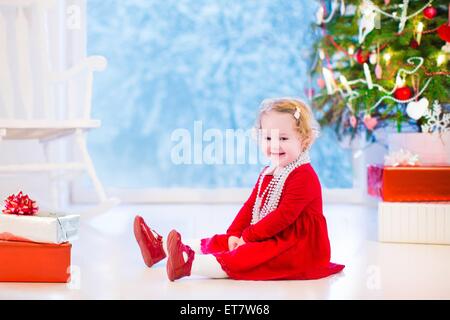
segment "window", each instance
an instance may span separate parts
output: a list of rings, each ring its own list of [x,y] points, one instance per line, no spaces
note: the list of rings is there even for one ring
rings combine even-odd
[[[102,54],[110,61],[107,70],[94,76],[93,118],[102,119],[102,128],[92,132],[89,137],[89,148],[99,175],[105,186],[115,188],[243,188],[252,187],[261,168],[260,164],[236,164],[210,165],[206,164],[176,165],[170,155],[174,147],[173,134],[176,129],[185,129],[194,136],[195,124],[201,122],[203,133],[209,129],[223,131],[227,129],[248,129],[252,127],[260,101],[265,97],[288,96],[305,97],[305,91],[311,86],[308,73],[312,36],[309,28],[315,16],[317,5],[314,1],[250,0],[231,1],[227,0],[208,1],[156,0],[113,1],[89,0],[87,10],[88,54]],[[325,188],[352,188],[352,151],[340,148],[332,130],[323,130],[311,153],[312,162]]]

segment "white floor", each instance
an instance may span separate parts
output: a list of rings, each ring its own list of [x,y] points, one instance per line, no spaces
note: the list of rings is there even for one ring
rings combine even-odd
[[[123,206],[83,223],[80,232],[80,239],[73,243],[73,266],[72,283],[65,284],[0,283],[0,299],[7,299],[450,299],[450,246],[377,243],[376,209],[355,205],[325,205],[324,210],[327,219],[332,249],[332,261],[345,264],[346,268],[340,274],[323,279],[310,281],[253,281],[213,280],[191,277],[172,283],[166,279],[165,264],[161,262],[150,269],[144,265],[132,232],[132,222],[135,214],[141,214],[149,224],[165,235],[173,228],[178,229],[185,238],[197,238],[223,232],[231,221],[238,207],[229,205],[171,205]]]

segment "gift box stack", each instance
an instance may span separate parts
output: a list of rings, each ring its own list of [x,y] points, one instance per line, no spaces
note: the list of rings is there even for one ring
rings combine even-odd
[[[385,158],[385,165],[368,165],[368,193],[381,199],[378,205],[378,231],[379,241],[386,242],[396,242],[434,244],[450,244],[450,162],[448,156],[450,145],[438,157],[429,146],[423,145],[416,149],[419,153],[399,148],[402,144],[396,145],[389,145],[389,153]]]
[[[79,215],[69,215],[40,211],[35,201],[19,192],[19,194],[9,196],[5,201],[5,207],[0,214],[0,282],[68,282],[70,278],[71,252],[71,241],[77,238]]]

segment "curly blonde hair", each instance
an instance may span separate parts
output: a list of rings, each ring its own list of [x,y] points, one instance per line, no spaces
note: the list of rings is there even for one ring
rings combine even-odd
[[[307,142],[306,146],[308,149],[320,134],[320,126],[314,117],[311,108],[303,101],[296,98],[287,97],[285,98],[277,98],[265,99],[261,102],[256,124],[256,129],[261,129],[261,121],[262,115],[270,111],[274,111],[282,113],[287,113],[292,115],[295,122],[295,128],[303,140]]]

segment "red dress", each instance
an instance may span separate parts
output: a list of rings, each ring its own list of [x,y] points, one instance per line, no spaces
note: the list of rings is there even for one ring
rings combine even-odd
[[[255,202],[258,186],[258,182],[255,186],[252,193],[239,212],[225,234],[220,234],[201,240],[201,249],[203,254],[213,254],[223,269],[230,278],[241,280],[261,280],[316,279],[328,276],[342,270],[344,265],[335,264],[330,262],[330,248],[326,220],[322,212],[322,202],[321,187],[318,177],[311,165],[307,163],[293,170],[286,180],[279,203],[278,208],[273,211],[255,224],[251,226],[252,209]],[[232,235],[244,238],[245,244],[232,251],[228,251],[228,238]],[[265,175],[260,192],[263,192],[274,175]]]

